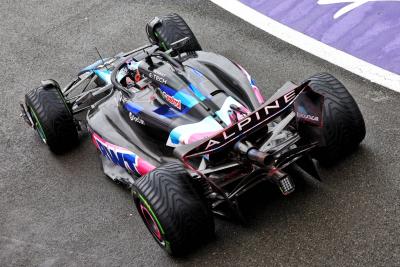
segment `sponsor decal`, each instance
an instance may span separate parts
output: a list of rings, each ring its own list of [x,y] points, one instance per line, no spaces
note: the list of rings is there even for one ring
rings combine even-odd
[[[96,135],[93,135],[93,140],[95,144],[98,148],[102,155],[115,164],[125,168],[132,173],[137,173],[136,168],[136,159],[137,159],[136,155],[126,149],[117,147],[106,142],[100,138]]]
[[[300,95],[296,100],[294,104],[294,110],[296,114],[296,118],[298,122],[301,122],[320,127],[322,127],[323,123],[323,106],[324,100],[323,96],[313,91],[309,90]]]
[[[319,123],[320,120],[318,116],[310,115],[311,114],[306,114],[298,112],[297,111],[297,116],[300,120],[301,119],[311,122],[320,124]]]
[[[172,96],[163,91],[162,93],[167,102],[168,102],[178,109],[180,110],[182,109],[182,105],[180,100],[175,98]]]
[[[160,70],[154,69],[156,70],[153,70],[154,73],[162,77],[165,77],[166,75],[166,74],[159,71]]]
[[[92,135],[92,140],[103,156],[115,164],[120,166],[128,170],[128,172],[141,176],[156,168],[149,163],[140,158],[135,154],[127,149],[112,144],[106,141],[99,136],[95,132]]]
[[[131,112],[129,112],[129,118],[130,120],[140,124],[145,125],[145,124],[144,120],[137,116],[136,116]]]
[[[167,84],[167,79],[162,76],[157,74],[153,72],[149,72],[148,76],[149,78],[154,80],[160,83]],[[164,75],[165,77],[165,74]]]

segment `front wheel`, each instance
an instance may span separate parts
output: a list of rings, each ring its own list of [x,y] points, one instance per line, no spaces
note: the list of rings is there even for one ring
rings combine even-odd
[[[147,24],[146,29],[149,38],[152,43],[158,44],[163,51],[167,51],[171,48],[171,44],[184,38],[188,37],[189,39],[184,46],[180,48],[179,52],[191,52],[203,50],[200,45],[194,34],[190,28],[184,20],[178,14],[172,13],[173,14],[166,15],[159,18],[159,24],[154,25],[154,28],[149,28],[149,24]],[[176,56],[176,53],[172,51],[172,56]]]
[[[344,156],[352,152],[364,138],[366,133],[365,125],[363,117],[357,104],[344,85],[333,76],[326,73],[321,73],[313,76],[308,79],[310,88],[316,92],[324,96],[323,115],[323,125],[321,132],[324,144],[315,151],[314,157],[324,164],[329,165],[339,160]]]
[[[28,111],[34,123],[34,127],[37,131],[42,141],[49,146],[50,150],[55,153],[60,153],[69,149],[77,143],[78,139],[78,132],[71,113],[65,102],[63,97],[58,88],[53,85],[49,85],[36,88],[28,92],[25,96],[25,102]]]
[[[196,189],[192,179],[181,165],[177,163],[169,163],[159,167],[136,181],[132,190],[136,206],[140,215],[151,234],[158,244],[170,254],[174,256],[184,255],[198,245],[210,238],[214,233],[214,222],[211,210],[207,205],[202,197]]]

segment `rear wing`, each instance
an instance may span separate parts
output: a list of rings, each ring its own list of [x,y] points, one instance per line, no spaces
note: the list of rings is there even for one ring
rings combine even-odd
[[[237,141],[272,121],[295,102],[295,101],[303,91],[312,91],[307,82],[299,86],[287,86],[278,91],[276,95],[255,111],[236,123],[231,125],[220,132],[209,138],[201,140],[195,143],[178,147],[174,150],[174,154],[180,158],[185,162],[191,158],[213,153],[217,152],[231,144]],[[320,108],[318,115],[322,113]]]

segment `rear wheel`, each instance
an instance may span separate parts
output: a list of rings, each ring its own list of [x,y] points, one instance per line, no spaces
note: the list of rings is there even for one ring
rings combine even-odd
[[[56,153],[60,153],[70,148],[77,143],[78,137],[77,129],[73,120],[73,117],[62,96],[58,88],[52,85],[48,85],[45,87],[41,86],[30,91],[25,95],[25,101],[28,111],[33,119],[34,126],[42,141],[49,146],[50,150]]]
[[[191,29],[182,18],[177,14],[174,13],[160,17],[160,23],[156,24],[153,29],[155,40],[151,38],[149,39],[153,42],[156,42],[165,52],[171,48],[171,44],[186,37],[190,38],[183,47],[178,50],[181,52],[189,52],[198,51],[202,50],[201,47]]]
[[[209,238],[214,234],[214,221],[211,211],[199,193],[185,169],[180,164],[174,163],[169,163],[159,167],[146,175],[137,180],[132,190],[137,209],[145,224],[157,243],[171,255],[182,255],[188,253],[189,251]]]
[[[313,75],[308,79],[310,87],[316,92],[324,96],[323,118],[322,137],[325,144],[317,149],[314,154],[315,158],[325,164],[331,164],[353,151],[365,137],[366,132],[364,120],[357,104],[343,84],[330,74],[324,73]]]

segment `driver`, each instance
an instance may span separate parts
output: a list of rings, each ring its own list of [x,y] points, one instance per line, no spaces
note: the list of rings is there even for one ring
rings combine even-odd
[[[117,79],[121,84],[122,86],[126,87],[131,90],[138,91],[143,89],[145,88],[140,88],[137,84],[142,78],[142,77],[138,69],[139,64],[140,63],[133,60],[127,62],[126,66],[122,68],[121,69],[117,75]]]

